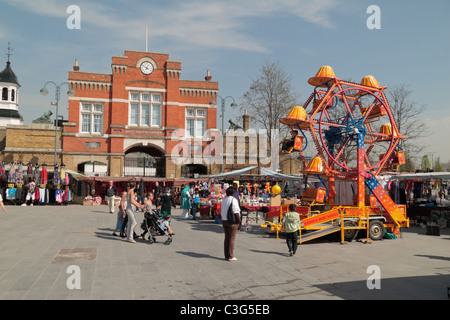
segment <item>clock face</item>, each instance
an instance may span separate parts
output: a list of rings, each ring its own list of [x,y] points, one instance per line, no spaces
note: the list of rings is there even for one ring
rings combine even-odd
[[[147,75],[152,73],[154,69],[153,65],[150,62],[146,61],[140,65],[140,68],[141,72]]]

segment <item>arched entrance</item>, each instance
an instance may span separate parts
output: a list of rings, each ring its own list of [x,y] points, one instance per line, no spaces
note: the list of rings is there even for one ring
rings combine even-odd
[[[165,159],[163,150],[156,147],[139,145],[132,147],[125,152],[124,163],[124,170],[123,175],[126,177],[132,176],[135,177],[165,177]]]

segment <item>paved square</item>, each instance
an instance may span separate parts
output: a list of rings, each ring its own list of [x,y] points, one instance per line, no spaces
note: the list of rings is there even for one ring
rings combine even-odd
[[[364,299],[429,299],[448,300],[447,289],[450,285],[450,229],[441,229],[440,236],[426,235],[426,229],[414,226],[404,231],[401,238],[365,244],[356,241],[343,245],[333,239],[323,240],[301,244],[294,258],[289,256],[285,240],[268,234],[253,221],[253,230],[249,232],[238,232],[235,251],[238,262],[227,262],[223,256],[223,227],[212,220],[180,220],[180,209],[174,209],[172,225],[175,235],[171,245],[164,245],[165,236],[157,237],[157,243],[149,244],[141,238],[134,244],[112,235],[116,222],[116,214],[109,214],[106,206],[93,207],[71,206],[37,206],[31,207],[7,206],[8,213],[0,212],[0,299],[19,299],[60,300],[91,299],[108,300],[112,299],[205,300],[235,300]],[[74,274],[67,272],[70,265],[78,265],[80,272],[80,289],[68,289],[67,279]],[[368,266],[378,266],[380,278],[380,289],[369,289],[366,283],[373,281],[374,272],[368,272]],[[143,212],[136,214],[137,221],[136,232],[140,234]]]

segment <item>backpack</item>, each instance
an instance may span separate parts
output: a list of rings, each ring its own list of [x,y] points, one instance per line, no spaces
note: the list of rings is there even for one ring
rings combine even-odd
[[[233,205],[234,197],[230,203],[227,213],[227,220],[231,222],[231,223],[235,223],[237,221],[235,215],[233,211]]]
[[[198,205],[199,203],[199,197],[197,194],[194,198],[193,203],[194,205]]]

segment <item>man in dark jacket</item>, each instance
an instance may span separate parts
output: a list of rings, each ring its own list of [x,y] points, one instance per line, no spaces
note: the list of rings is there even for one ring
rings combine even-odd
[[[162,196],[161,194],[160,200],[161,210],[164,218],[167,214],[171,214],[171,209],[172,207],[176,208],[175,204],[174,199],[171,193],[170,188],[166,188],[165,192]]]
[[[162,194],[162,188],[163,187],[159,186],[159,182],[156,181],[155,183],[155,187],[153,192],[154,196],[155,206],[158,207],[160,206],[160,202]]]
[[[114,213],[114,203],[115,197],[117,194],[117,190],[116,186],[113,185],[113,181],[109,181],[109,183],[107,187],[106,188],[106,199],[109,206],[109,209],[110,213]]]

